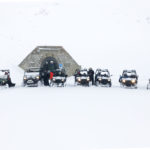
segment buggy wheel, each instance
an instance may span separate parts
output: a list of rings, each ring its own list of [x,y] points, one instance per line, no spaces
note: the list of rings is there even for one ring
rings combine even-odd
[[[109,86],[110,87],[113,85],[110,83]]]
[[[88,88],[90,85],[88,82],[87,84]]]
[[[97,87],[99,85],[97,80],[95,84]]]

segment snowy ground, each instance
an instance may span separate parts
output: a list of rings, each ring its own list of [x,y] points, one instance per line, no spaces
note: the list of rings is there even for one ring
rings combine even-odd
[[[0,68],[4,69],[10,68],[13,82],[17,83],[16,88],[10,89],[0,88],[0,150],[82,150],[119,149],[133,149],[137,150],[150,149],[150,91],[146,91],[146,86],[150,73],[149,67],[150,65],[149,53],[150,45],[150,4],[149,0],[59,0],[53,0],[45,2],[7,3],[0,3],[0,40],[1,44],[0,53]],[[47,87],[31,88],[25,88],[21,87],[23,75],[23,71],[16,66],[38,45],[62,45],[73,57],[78,63],[84,67],[103,68],[109,68],[112,74],[113,88],[88,87],[74,87],[72,77],[68,81],[68,86],[64,88],[51,88]],[[123,69],[129,69],[136,69],[139,75],[139,89],[123,89],[119,87],[118,79]]]
[[[35,149],[39,150],[43,149],[47,150],[51,149],[56,150],[62,149],[67,150],[97,150],[109,148],[119,149],[126,148],[141,148],[140,150],[150,147],[149,140],[150,142],[150,112],[149,108],[150,104],[150,92],[142,88],[136,90],[132,89],[122,89],[118,86],[113,86],[112,88],[90,87],[73,87],[73,81],[71,78],[66,88],[52,88],[48,87],[30,88],[17,87],[13,89],[1,89],[0,94],[1,99],[0,102],[0,118],[1,122],[0,127],[0,149],[7,150],[24,150],[28,149],[30,150]]]

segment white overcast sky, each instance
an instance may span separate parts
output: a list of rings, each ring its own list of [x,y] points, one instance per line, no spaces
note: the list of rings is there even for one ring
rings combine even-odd
[[[50,2],[55,0],[0,0],[0,2],[34,2],[38,1],[36,2],[41,1],[49,1]]]

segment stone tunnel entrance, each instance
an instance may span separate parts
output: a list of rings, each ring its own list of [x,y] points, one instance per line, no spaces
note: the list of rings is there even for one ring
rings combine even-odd
[[[41,64],[41,71],[44,72],[53,72],[60,67],[59,66],[59,65],[56,59],[52,57],[48,57],[44,59]]]
[[[48,71],[52,71],[57,69],[58,68],[64,68],[66,72],[67,75],[70,76],[74,75],[75,70],[82,68],[77,63],[69,54],[62,46],[37,46],[30,54],[25,57],[23,61],[19,64],[19,67],[23,69],[23,70],[27,70],[29,68],[40,68],[40,73],[43,73],[42,70]],[[49,63],[52,61],[55,63],[53,64]]]

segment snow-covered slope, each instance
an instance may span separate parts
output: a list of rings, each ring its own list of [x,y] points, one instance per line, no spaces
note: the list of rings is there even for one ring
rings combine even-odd
[[[0,68],[10,68],[13,81],[17,83],[16,89],[0,89],[0,149],[5,150],[42,150],[40,149],[49,150],[58,150],[63,149],[68,150],[72,149],[77,150],[96,150],[108,148],[150,148],[150,136],[150,115],[149,106],[150,92],[145,90],[147,80],[150,76],[150,72],[149,68],[150,62],[149,56],[150,42],[150,12],[149,8],[150,4],[149,0],[52,0],[41,2],[11,3],[6,2],[0,3],[0,57]],[[20,87],[22,81],[23,71],[16,66],[38,45],[62,45],[71,54],[78,63],[84,67],[103,68],[109,68],[113,77],[113,86],[111,89],[90,87],[90,88],[73,87],[73,78],[69,78],[68,87],[64,88],[48,88],[44,87],[38,88],[26,88]],[[119,89],[118,78],[123,69],[129,69],[137,69],[139,76],[139,89],[135,90]]]
[[[4,98],[0,100],[0,121],[1,119],[0,128],[0,149],[7,150],[34,150],[32,149],[40,150],[44,149],[47,150],[51,149],[56,150],[98,150],[106,148],[142,148],[141,150],[145,148],[149,148],[150,122],[149,110],[150,100],[149,102],[150,95],[149,91],[141,90],[130,90],[115,88],[86,88],[82,87],[78,88],[74,87],[58,88],[48,88],[43,87],[39,88],[23,88],[4,90],[0,92],[0,96]]]

